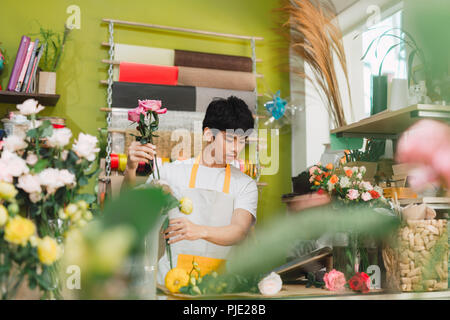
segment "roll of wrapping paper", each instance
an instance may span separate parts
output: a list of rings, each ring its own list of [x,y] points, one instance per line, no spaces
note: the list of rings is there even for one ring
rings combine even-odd
[[[174,61],[175,66],[181,66],[214,69],[236,71],[248,72],[252,72],[252,59],[248,57],[228,55],[217,54],[197,52],[181,50],[175,50],[175,57]]]
[[[114,170],[118,169],[119,167],[119,154],[116,154],[112,153],[111,156],[111,169]]]
[[[215,88],[224,89],[248,91],[254,91],[256,84],[256,82],[254,74],[249,72],[231,71],[201,68],[183,67],[179,66],[178,85]]]
[[[162,66],[147,64],[141,64],[126,62],[120,62],[120,68],[119,81],[124,82],[144,83],[151,84],[173,85],[177,85],[178,77],[178,67],[170,66]]]
[[[113,86],[112,101],[112,107],[123,108],[136,108],[139,100],[149,99],[156,100],[161,100],[164,107],[170,110],[187,111],[195,111],[196,101],[196,94],[195,87],[187,86],[171,86],[137,83],[123,82],[114,82]]]
[[[172,49],[168,49],[151,47],[116,43],[114,46],[114,60],[124,62],[168,66],[174,66],[174,59],[175,51]],[[119,69],[120,69],[118,65],[114,65],[114,69],[113,76],[114,81],[119,81]]]
[[[231,96],[235,96],[243,100],[248,106],[251,111],[255,113],[256,107],[256,101],[254,91],[231,90],[212,88],[196,87],[196,112],[205,112],[209,104],[216,98],[227,98]]]

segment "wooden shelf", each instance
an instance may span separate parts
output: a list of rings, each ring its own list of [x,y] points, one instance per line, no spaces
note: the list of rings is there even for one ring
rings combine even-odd
[[[418,104],[394,111],[384,111],[370,117],[363,119],[358,122],[332,130],[331,133],[335,134],[339,137],[356,137],[377,138],[375,137],[395,138],[420,119],[428,118],[441,120],[450,121],[450,106],[422,104]]]
[[[26,100],[32,98],[38,101],[41,105],[46,106],[55,106],[59,99],[61,95],[53,94],[27,93],[18,92],[10,91],[0,91],[0,103],[18,104],[22,103]]]

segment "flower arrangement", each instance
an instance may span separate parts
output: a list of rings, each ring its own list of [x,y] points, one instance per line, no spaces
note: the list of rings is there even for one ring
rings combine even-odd
[[[334,269],[324,275],[324,280],[326,289],[333,291],[341,292],[346,290],[348,288],[356,292],[366,293],[370,291],[371,284],[371,280],[369,276],[364,272],[357,272],[351,277],[349,281],[346,281],[344,273],[343,273]]]
[[[161,109],[162,105],[160,100],[138,100],[138,107],[129,111],[128,114],[128,120],[138,124],[137,129],[141,136],[135,136],[137,141],[138,141],[142,144],[153,143],[153,137],[159,137],[154,133],[158,130],[159,122],[159,115],[167,112],[166,108]],[[159,172],[156,160],[154,162],[159,180]],[[155,173],[153,169],[153,174],[155,178]]]
[[[31,125],[25,136],[10,136],[5,139],[0,158],[0,284],[2,298],[12,298],[23,281],[27,280],[30,289],[38,288],[45,293],[45,297],[60,298],[57,277],[57,264],[64,242],[66,233],[70,230],[84,226],[93,216],[88,206],[97,199],[94,195],[81,193],[81,189],[98,172],[91,167],[99,150],[96,146],[97,138],[81,132],[70,150],[66,148],[69,144],[72,134],[69,128],[54,129],[49,121],[36,121],[36,114],[44,109],[36,100],[30,99],[17,107],[22,115],[30,117]]]
[[[312,190],[315,190],[320,193],[328,192],[328,193],[346,204],[355,203],[367,205],[371,207],[382,206],[386,206],[386,200],[383,196],[383,191],[381,187],[373,186],[370,182],[362,180],[366,170],[364,166],[360,167],[343,167],[342,170],[337,169],[331,164],[329,164],[324,167],[319,164],[309,168],[310,177],[310,181],[312,184]]]

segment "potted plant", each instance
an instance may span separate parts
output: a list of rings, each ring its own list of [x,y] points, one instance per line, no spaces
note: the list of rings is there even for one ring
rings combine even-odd
[[[71,31],[72,30],[65,25],[63,34],[41,27],[38,35],[41,37],[41,49],[43,49],[42,57],[39,64],[40,71],[39,74],[39,81],[38,92],[48,94],[56,94],[56,71],[59,66],[65,44]]]

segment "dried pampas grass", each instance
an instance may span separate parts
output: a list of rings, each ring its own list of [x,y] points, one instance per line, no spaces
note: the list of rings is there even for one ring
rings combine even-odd
[[[290,40],[292,50],[310,66],[314,76],[309,76],[303,71],[293,70],[296,74],[309,81],[324,94],[327,109],[334,122],[335,127],[340,127],[346,125],[346,123],[340,91],[335,69],[335,63],[334,54],[336,54],[337,60],[340,64],[344,73],[346,79],[349,97],[350,97],[350,91],[345,54],[342,42],[342,34],[337,23],[333,5],[329,1],[307,0],[289,0],[280,10],[287,16],[287,20],[283,25],[283,29],[288,29]]]

